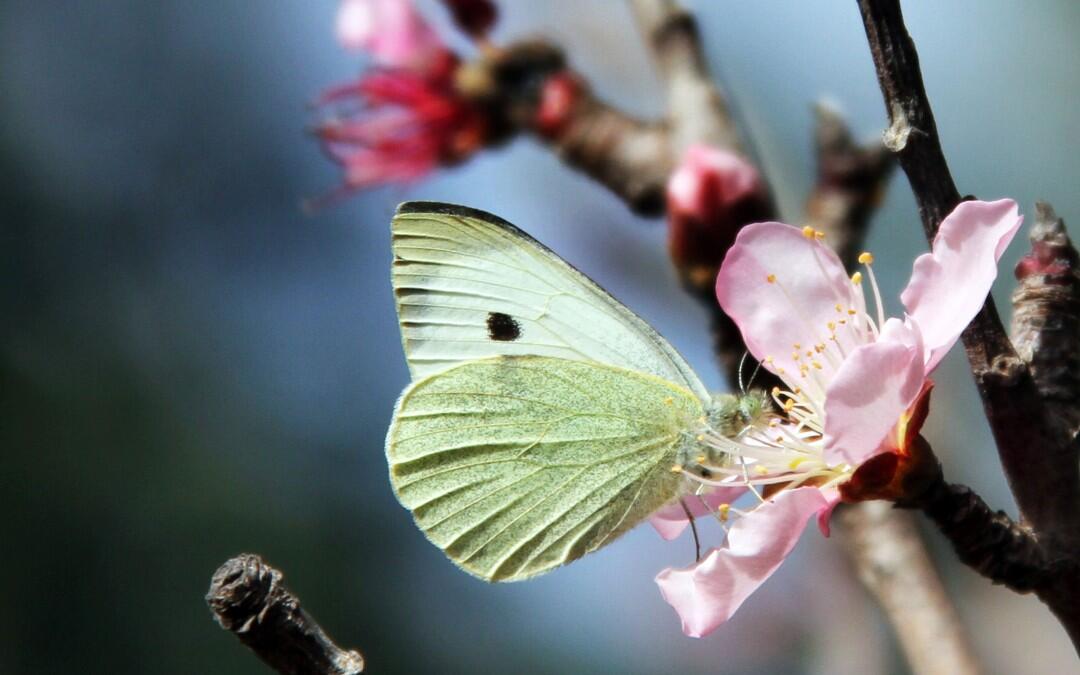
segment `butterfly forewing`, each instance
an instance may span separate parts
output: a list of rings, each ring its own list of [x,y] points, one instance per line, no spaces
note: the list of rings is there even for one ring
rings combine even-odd
[[[703,400],[708,400],[707,391],[680,355],[655,331],[596,284],[526,234],[496,216],[458,206],[413,201],[400,206],[392,226],[394,259],[392,276],[407,361],[415,380],[463,362],[498,355],[539,355],[606,364],[659,377],[686,388]]]
[[[704,414],[698,397],[687,389],[646,374],[603,364],[540,356],[501,356],[463,363],[415,382],[400,398],[386,444],[391,477],[396,494],[428,537],[465,571],[492,581],[524,579],[539,574],[599,548],[634,526],[678,494],[682,479],[671,470],[682,433]]]

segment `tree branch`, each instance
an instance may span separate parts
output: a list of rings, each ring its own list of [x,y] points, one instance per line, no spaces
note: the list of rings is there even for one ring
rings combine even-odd
[[[1026,360],[1021,358],[1007,336],[991,298],[964,332],[964,344],[997,446],[1003,468],[1024,520],[1029,524],[1048,560],[1075,560],[1080,542],[1080,471],[1077,464],[1077,442],[1074,426],[1047,404]],[[890,123],[884,142],[897,156],[912,186],[928,240],[933,238],[942,219],[956,206],[960,198],[944,157],[920,72],[916,48],[906,29],[898,0],[858,0]],[[1080,581],[1064,579],[1059,583],[1037,586],[1036,592],[1062,622],[1080,651]],[[1071,355],[1077,352],[1075,338],[1065,348]],[[1040,294],[1028,293],[1026,299]]]
[[[268,665],[283,675],[357,675],[363,671],[363,659],[358,652],[342,650],[327,636],[314,619],[300,607],[300,601],[282,584],[283,574],[253,554],[242,554],[225,562],[213,575],[206,600],[220,626],[233,633]]]
[[[704,143],[736,152],[745,153],[736,127],[721,91],[706,66],[696,21],[692,15],[673,0],[630,0],[636,21],[656,64],[667,91],[668,121],[672,129],[672,149],[675,157],[680,157],[691,144]]]
[[[962,625],[927,553],[920,535],[910,514],[895,510],[887,502],[873,501],[845,507],[837,512],[841,538],[847,549],[861,581],[877,600],[896,633],[914,673],[948,673],[952,675],[975,674],[980,670]]]

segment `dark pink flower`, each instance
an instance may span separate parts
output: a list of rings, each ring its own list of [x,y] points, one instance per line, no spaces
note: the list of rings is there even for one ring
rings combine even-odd
[[[485,118],[475,106],[456,91],[452,80],[458,61],[451,52],[445,51],[423,71],[408,69],[378,69],[365,73],[356,82],[330,90],[318,102],[323,107],[333,107],[335,114],[316,126],[315,133],[329,157],[344,168],[343,185],[333,196],[382,184],[408,182],[424,177],[439,166],[459,162],[483,145]]]

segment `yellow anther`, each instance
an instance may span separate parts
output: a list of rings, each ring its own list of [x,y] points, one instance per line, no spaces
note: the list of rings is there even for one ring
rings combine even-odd
[[[778,375],[784,375],[786,371],[785,370],[784,368],[780,367],[778,367],[776,372],[777,372]]]
[[[782,444],[785,438],[781,435],[777,435],[774,440],[778,444]]]
[[[756,465],[755,472],[760,475],[767,475],[769,472],[767,468],[761,465]]]
[[[796,387],[793,392],[796,396],[800,395],[802,393],[801,388]]]
[[[771,284],[776,282],[776,276],[777,275],[769,273],[766,278],[767,282]]]
[[[825,348],[825,344],[821,343],[818,343],[814,348],[816,352],[820,353],[824,352]]]
[[[696,436],[696,440],[699,442],[705,441],[704,440],[704,435],[700,434]]]
[[[794,349],[797,350],[801,349],[801,344],[799,343],[794,343],[793,346]]]
[[[801,357],[800,353],[798,352],[793,352],[792,356],[793,360],[798,361]]]
[[[826,236],[824,232],[817,229],[814,233],[814,237],[818,240],[823,240]]]
[[[846,325],[847,324],[847,320],[845,319],[841,319],[837,322],[842,325]]]
[[[790,412],[794,408],[795,404],[794,400],[788,399],[783,405],[785,412]]]
[[[838,313],[842,313],[844,311],[843,310],[842,306],[838,303],[835,305],[835,309]]]
[[[861,284],[862,276],[861,272],[856,271],[851,277],[852,282],[855,284]]]
[[[811,362],[813,363],[812,364],[815,369],[822,370],[823,368],[822,364],[815,360]]]
[[[769,364],[773,363],[773,357],[771,356],[766,356],[764,360],[765,363]]]
[[[698,455],[695,460],[699,463],[704,463],[707,459],[708,458],[704,455]]]
[[[683,470],[683,466],[679,464],[674,464],[670,469],[672,473],[681,473]]]
[[[873,255],[869,252],[862,252],[858,257],[858,261],[860,264],[869,265],[873,263],[874,259]]]
[[[836,327],[836,323],[832,321],[828,321],[830,322],[827,322],[827,328],[831,331],[835,331]]]
[[[849,309],[847,313],[852,316],[856,315],[857,313],[857,311],[853,309]]]
[[[805,351],[807,357],[811,357],[814,355],[814,351],[809,349]]]
[[[781,391],[779,387],[780,386],[774,386],[771,391],[771,395],[774,397],[778,397],[779,396]]]
[[[721,520],[725,522],[728,520],[730,508],[730,504],[725,503],[718,505],[717,510],[719,516]]]
[[[794,459],[790,462],[788,466],[790,470],[794,470],[802,463],[806,461],[806,458],[802,457],[799,457]]]
[[[802,230],[803,236],[809,239],[815,238],[815,231],[813,227],[809,226],[805,226]]]

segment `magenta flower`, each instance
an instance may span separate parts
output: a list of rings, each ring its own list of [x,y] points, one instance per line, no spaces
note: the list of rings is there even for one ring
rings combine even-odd
[[[809,228],[799,229],[779,223],[760,223],[744,227],[724,260],[716,282],[718,301],[739,327],[748,350],[787,385],[773,389],[772,398],[785,413],[732,439],[717,439],[718,450],[740,457],[739,467],[709,467],[716,481],[687,476],[707,487],[727,487],[741,481],[759,496],[759,506],[747,512],[728,507],[723,513],[741,515],[730,528],[726,547],[711,550],[701,561],[686,569],[666,569],[656,577],[662,594],[681,616],[685,634],[702,637],[726,621],[787,556],[812,515],[827,535],[828,516],[858,468],[877,454],[900,451],[917,432],[925,411],[916,411],[930,374],[980,308],[997,273],[997,261],[1023,221],[1013,200],[962,203],[943,220],[930,252],[915,260],[912,276],[900,298],[907,312],[904,319],[885,317],[869,253],[860,255],[872,292],[875,312],[868,309],[861,271],[849,277],[835,254],[820,241],[824,235]],[[754,485],[770,485],[767,499],[755,491]]]
[[[411,0],[343,0],[338,11],[336,26],[337,38],[346,49],[369,53],[378,65],[388,67],[423,68],[445,50],[443,43],[425,20],[416,10]]]

